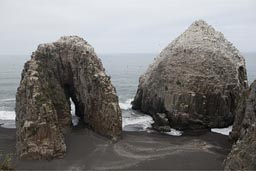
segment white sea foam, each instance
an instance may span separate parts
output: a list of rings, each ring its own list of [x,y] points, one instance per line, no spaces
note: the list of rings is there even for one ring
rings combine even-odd
[[[74,115],[75,117],[75,106],[72,100],[71,101],[71,115]]]
[[[16,115],[15,112],[16,111],[0,111],[0,119],[3,120],[15,120]]]
[[[152,117],[148,115],[140,113],[134,112],[131,109],[132,106],[131,103],[133,99],[127,99],[124,103],[120,102],[119,104],[121,109],[123,110],[122,115],[122,124],[123,130],[130,131],[128,130],[137,131],[145,131],[150,132],[153,131],[148,128],[152,128],[152,125],[154,122]],[[166,134],[174,136],[180,136],[182,135],[182,131],[174,130],[176,129],[172,129],[170,130],[172,131],[164,133]]]
[[[211,132],[219,133],[225,135],[227,135],[227,137],[232,130],[232,126],[230,126],[226,128],[213,128],[212,127]]]
[[[181,131],[179,131],[175,129],[171,128],[171,131],[169,132],[165,132],[165,134],[175,136],[181,136],[183,132]]]
[[[147,115],[137,112],[135,112],[131,109],[132,107],[131,103],[133,99],[130,98],[125,101],[126,102],[121,102],[119,103],[120,107],[122,110],[122,126],[124,130],[129,131],[144,131],[148,129],[146,128],[150,128],[152,127],[151,125],[153,122],[153,120],[151,116]]]
[[[79,120],[80,118],[79,117],[75,115],[75,105],[71,99],[70,98],[71,106],[71,111],[72,119],[72,123],[74,126],[78,125]]]
[[[119,105],[121,109],[126,110],[131,109],[132,106],[131,103],[133,99],[127,99],[124,103],[120,102]]]
[[[128,126],[132,127],[133,126],[141,128],[142,129],[139,129],[144,131],[148,128],[151,128],[152,126],[150,125],[154,122],[152,118],[153,117],[151,117],[147,115],[136,115],[138,116],[128,117],[123,117],[123,119],[122,124],[123,128]]]

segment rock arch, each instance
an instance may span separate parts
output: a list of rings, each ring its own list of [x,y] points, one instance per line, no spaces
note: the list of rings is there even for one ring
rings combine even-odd
[[[121,135],[122,128],[121,119],[121,111],[119,106],[115,88],[111,85],[110,77],[106,75],[101,61],[95,53],[93,48],[83,39],[76,36],[70,36],[68,37],[62,37],[57,41],[53,43],[43,44],[39,45],[37,50],[33,53],[31,59],[25,64],[20,84],[16,96],[16,115],[17,141],[16,145],[17,153],[20,158],[38,159],[44,159],[59,158],[63,157],[66,151],[66,146],[64,140],[63,132],[71,126],[70,97],[75,104],[76,108],[76,115],[82,118],[89,127],[100,134],[117,140]]]

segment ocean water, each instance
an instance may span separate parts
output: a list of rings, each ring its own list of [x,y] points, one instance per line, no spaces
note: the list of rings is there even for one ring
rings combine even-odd
[[[153,121],[151,117],[131,109],[131,102],[136,92],[138,84],[139,76],[145,72],[147,68],[153,61],[157,54],[99,54],[106,71],[111,77],[112,82],[117,89],[117,93],[119,97],[119,103],[122,110],[123,125],[123,129],[127,131],[151,131],[147,128],[150,128]],[[2,127],[15,127],[15,114],[14,110],[15,104],[15,94],[20,81],[22,71],[24,64],[31,57],[28,55],[0,55],[0,126],[2,123]],[[256,53],[243,53],[246,60],[247,70],[248,79],[250,84],[256,77]],[[182,133],[172,129],[171,133],[166,134],[178,135]],[[227,130],[216,130],[220,133],[222,132],[226,134]],[[76,123],[78,118],[73,117],[74,118],[73,122]]]

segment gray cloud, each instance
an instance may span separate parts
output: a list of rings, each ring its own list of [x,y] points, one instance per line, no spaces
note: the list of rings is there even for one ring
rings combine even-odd
[[[158,52],[176,37],[184,31],[194,20],[203,19],[220,31],[242,51],[256,51],[253,40],[256,38],[256,0],[169,0],[70,0],[1,0],[0,3],[0,54],[29,54],[34,51],[39,43],[50,42],[57,40],[61,35],[78,35],[86,39],[95,48],[98,53],[145,53]]]

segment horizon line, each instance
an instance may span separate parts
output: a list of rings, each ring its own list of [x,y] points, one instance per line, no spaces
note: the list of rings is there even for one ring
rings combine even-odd
[[[111,55],[116,54],[114,55],[119,54],[119,55],[122,54],[132,54],[130,55],[137,54],[160,54],[160,52],[110,52],[102,53],[102,52],[100,53],[94,52],[98,55]],[[27,55],[29,54],[22,53],[0,53],[0,56],[11,55]],[[240,51],[241,54],[243,54],[256,53],[256,51]],[[32,54],[32,52],[30,52],[29,55],[31,56]]]

